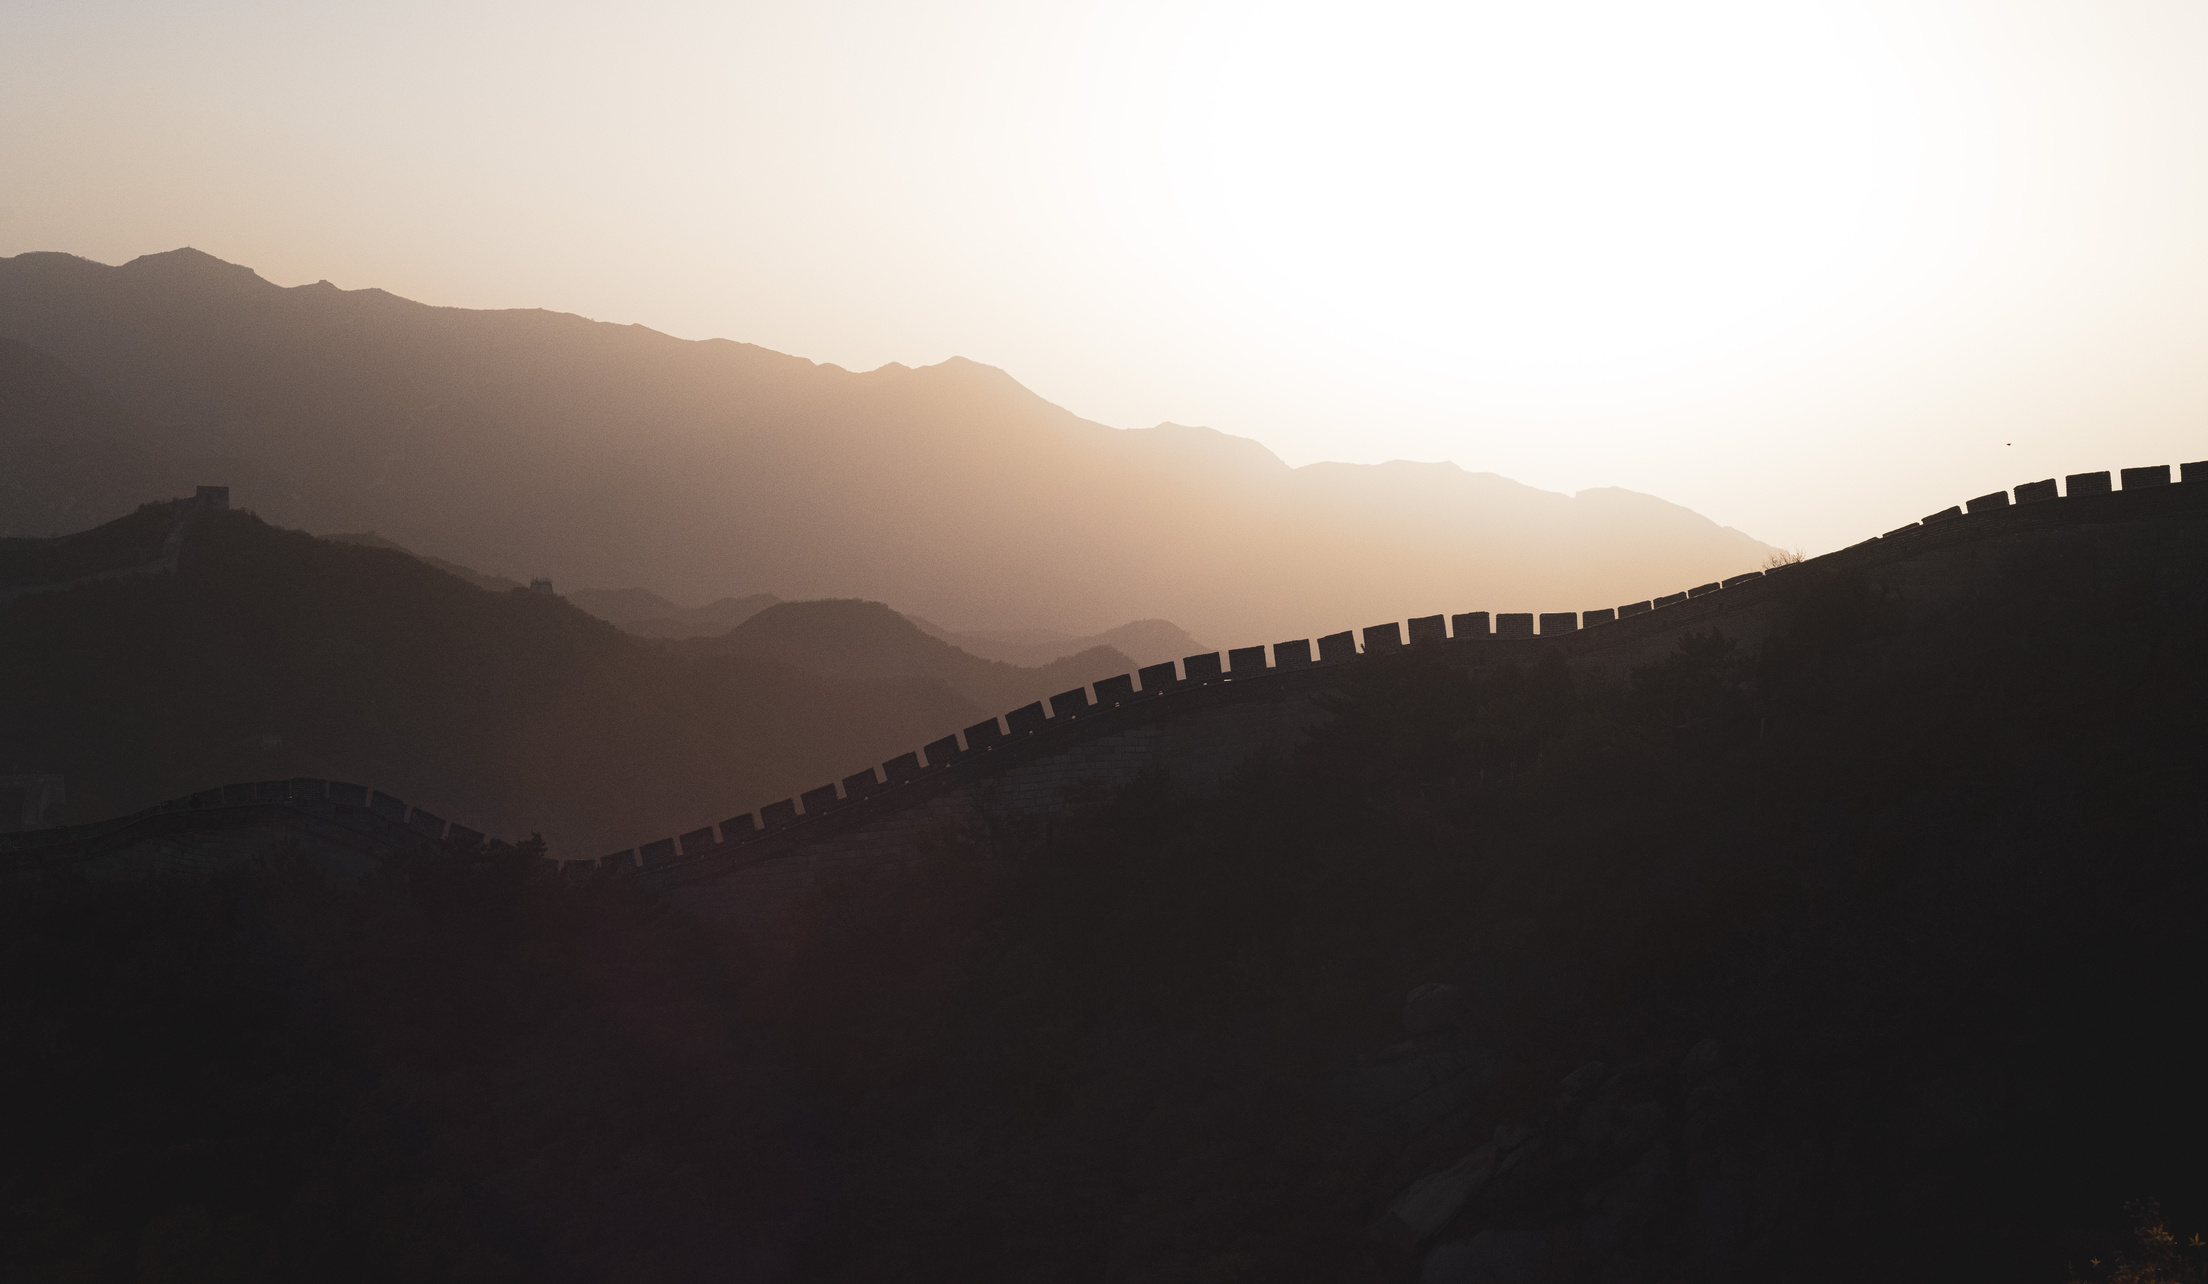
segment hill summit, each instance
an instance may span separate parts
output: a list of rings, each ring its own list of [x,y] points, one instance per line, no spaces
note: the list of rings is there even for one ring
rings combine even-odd
[[[277,529],[250,512],[199,508],[184,501],[146,505],[99,528],[56,540],[0,539],[0,775],[51,771],[68,779],[68,819],[97,819],[229,780],[313,777],[365,782],[505,837],[541,831],[558,859],[590,859],[652,829],[708,823],[910,748],[950,728],[1129,666],[1124,656],[1101,650],[1035,669],[982,660],[926,635],[878,603],[784,603],[765,622],[724,639],[676,643],[633,637],[550,593],[491,589],[395,548]]]

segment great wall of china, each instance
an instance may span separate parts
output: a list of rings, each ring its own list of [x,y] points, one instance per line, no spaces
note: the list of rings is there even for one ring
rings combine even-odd
[[[1050,820],[1154,768],[1201,792],[1251,758],[1288,752],[1304,729],[1327,716],[1318,698],[1339,684],[1342,668],[1363,656],[1427,647],[1473,669],[1527,663],[1553,651],[1582,673],[1615,678],[1672,652],[1684,634],[1714,630],[1752,644],[1770,632],[1791,585],[1818,575],[1858,575],[1913,610],[1936,609],[1966,596],[2017,551],[2051,546],[2081,558],[2122,556],[2165,536],[2198,550],[2208,539],[2208,466],[2203,463],[2122,470],[2120,490],[2105,471],[1990,493],[1838,552],[1613,608],[1576,613],[1431,615],[1350,632],[1210,654],[1144,668],[1038,701],[801,795],[605,857],[563,865],[569,877],[627,877],[704,917],[743,925],[820,880],[900,867],[943,838]],[[285,835],[319,851],[358,856],[397,846],[477,846],[484,835],[359,785],[301,779],[225,786],[102,823],[0,836],[0,869],[19,874],[57,866],[140,870],[199,866],[227,834]]]

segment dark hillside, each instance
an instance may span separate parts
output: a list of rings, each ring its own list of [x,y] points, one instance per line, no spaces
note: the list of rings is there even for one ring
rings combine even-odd
[[[827,676],[860,679],[923,677],[939,680],[985,710],[996,711],[1135,668],[1133,661],[1108,647],[1094,647],[1034,669],[979,658],[933,636],[881,603],[852,600],[773,604],[718,638],[693,640],[683,647],[685,654],[729,656],[799,666]]]
[[[1437,649],[1344,666],[1335,717],[1288,761],[1256,764],[1219,797],[1194,799],[1153,777],[1039,833],[1008,829],[883,880],[822,887],[791,927],[799,952],[766,960],[651,904],[620,878],[575,886],[521,852],[392,864],[351,890],[276,857],[265,870],[129,886],[15,886],[0,913],[0,1256],[29,1278],[446,1278],[857,1281],[2145,1281],[2196,1278],[2208,1223],[2198,1015],[2208,997],[2208,821],[2198,791],[2208,721],[2208,572],[2197,551],[2143,547],[2135,562],[2016,561],[1987,568],[1986,592],[1944,614],[1909,617],[1847,574],[1798,579],[1787,625],[1755,654],[1716,634],[1610,686],[1578,680],[1560,661],[1473,677]],[[514,595],[507,653],[527,684],[570,656],[630,643],[549,598]],[[2195,1275],[2118,1273],[2127,1202],[2157,1198]],[[229,519],[229,540],[266,546],[254,573],[311,543]],[[215,677],[291,681],[249,646]],[[179,611],[182,639],[225,635]]]
[[[525,583],[498,574],[488,574],[442,559],[417,553],[372,532],[327,534],[320,538],[333,542],[393,550],[408,554],[427,564],[487,591],[504,592],[528,587]]]
[[[992,675],[994,704],[979,705],[940,674],[908,668],[862,673],[810,665],[802,652],[674,654],[543,594],[487,592],[396,550],[328,542],[272,528],[247,513],[207,511],[198,515],[175,574],[127,578],[23,597],[0,609],[0,772],[61,771],[74,817],[99,818],[228,781],[306,776],[362,781],[494,833],[544,832],[560,859],[591,858],[663,829],[696,827],[852,771],[1000,710],[1074,684],[1057,671],[1019,671],[944,650],[941,665]],[[172,509],[152,505],[137,515],[67,541],[0,545],[0,561],[34,581],[137,558],[141,543],[157,552]]]
[[[569,591],[563,595],[576,605],[593,615],[624,628],[639,620],[672,617],[683,609],[648,590],[629,588],[625,589],[586,589]]]
[[[817,1101],[797,1066],[741,1011],[740,975],[700,932],[641,897],[564,885],[528,850],[497,849],[467,863],[395,860],[364,885],[347,888],[280,852],[264,870],[135,884],[14,886],[0,907],[0,1087],[18,1107],[0,1113],[0,1260],[14,1281],[397,1281],[780,1280],[793,1245],[823,1218]]]
[[[193,501],[173,501],[141,505],[132,513],[66,539],[34,538],[0,538],[0,594],[9,594],[40,586],[58,585],[91,576],[143,566],[160,561],[179,514]]]
[[[1476,680],[1417,654],[1362,665],[1335,721],[1295,761],[1257,771],[1219,800],[1183,798],[1163,779],[1030,846],[1008,870],[980,949],[936,999],[941,1026],[916,1040],[909,991],[871,1027],[814,1031],[860,1104],[846,1136],[851,1225],[816,1244],[812,1278],[1375,1280],[2065,1279],[2118,1244],[2126,1200],[2159,1197],[2183,1233],[2208,1228],[2208,1113],[2198,1101],[2199,1013],[2208,994],[2208,836],[2195,781],[2208,719],[2208,565],[2176,553],[2148,569],[2021,563],[1975,608],[1911,629],[1850,581],[1796,601],[1793,628],[1758,656],[1711,635],[1612,691],[1581,686],[1560,666]],[[798,969],[796,1009],[866,1002],[872,977],[920,973],[898,965],[901,911],[886,908]],[[1412,1231],[1387,1218],[1412,1182],[1463,1161],[1461,1189]]]
[[[779,599],[765,593],[739,598],[723,598],[697,608],[682,608],[644,589],[584,589],[564,590],[560,596],[589,614],[613,624],[634,635],[649,637],[692,637],[722,634]],[[493,573],[488,574],[448,560],[416,552],[373,532],[328,534],[321,537],[336,542],[402,551],[436,568],[489,591],[501,592],[528,587],[524,582]]]

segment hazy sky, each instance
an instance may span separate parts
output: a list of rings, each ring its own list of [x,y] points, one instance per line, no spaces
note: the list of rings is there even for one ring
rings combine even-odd
[[[856,369],[964,355],[998,366],[1074,412],[1121,427],[1198,422],[1262,440],[1290,461],[1447,459],[1558,491],[1613,484],[1661,494],[1776,543],[1829,549],[1989,489],[2057,473],[2208,457],[2208,3],[1699,3],[1214,3],[361,4],[10,2],[0,14],[0,253],[61,249],[110,263],[188,243],[289,285],[323,279],[468,307],[540,306],[697,337],[728,336]]]

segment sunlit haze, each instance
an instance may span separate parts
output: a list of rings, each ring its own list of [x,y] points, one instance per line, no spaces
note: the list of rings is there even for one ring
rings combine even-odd
[[[189,244],[289,285],[323,279],[463,307],[544,307],[696,337],[725,336],[856,369],[965,356],[997,367],[1078,414],[1123,428],[1189,422],[1259,439],[1292,463],[1440,458],[1562,492],[1610,484],[1661,495],[1776,544],[1829,549],[1993,488],[2055,474],[2208,456],[2208,8],[2183,3],[1177,4],[61,4],[33,0],[0,19],[0,254],[59,249],[110,263]]]

